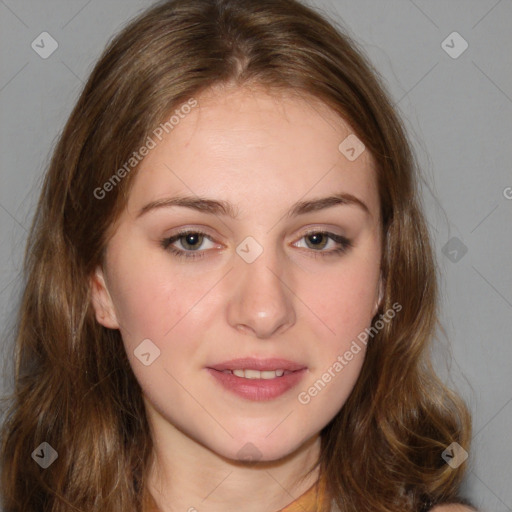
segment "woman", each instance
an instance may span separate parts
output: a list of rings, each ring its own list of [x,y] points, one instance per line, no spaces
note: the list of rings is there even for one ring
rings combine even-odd
[[[20,311],[16,356],[16,388],[3,430],[2,459],[3,504],[5,512],[26,511],[229,510],[434,511],[470,510],[457,495],[470,438],[470,417],[462,401],[435,377],[427,353],[436,324],[436,275],[432,252],[417,193],[414,162],[404,131],[376,74],[351,41],[313,10],[293,0],[177,0],[160,3],[137,18],[112,41],[93,71],[57,145],[43,188],[26,255],[26,286]]]

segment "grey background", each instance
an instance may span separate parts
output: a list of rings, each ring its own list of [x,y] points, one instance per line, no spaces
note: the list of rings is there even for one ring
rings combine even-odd
[[[459,389],[474,413],[474,432],[469,474],[463,489],[482,511],[512,511],[512,371],[512,321],[512,182],[512,0],[316,0],[309,3],[325,12],[357,40],[384,78],[386,84],[406,124],[424,174],[423,196],[441,274],[442,321],[447,337],[441,336],[434,355],[440,374]],[[40,181],[57,138],[87,76],[107,41],[134,15],[152,3],[147,0],[0,0],[1,69],[0,74],[1,143],[0,202],[0,317],[2,358],[9,363],[11,356],[10,335],[21,286],[20,267],[28,229],[38,197]],[[30,47],[33,40],[45,30],[58,42],[58,50],[44,60]],[[440,45],[455,30],[469,43],[468,49],[454,60]],[[12,369],[7,365],[2,375],[2,392],[11,390]],[[460,250],[463,243],[468,253]]]

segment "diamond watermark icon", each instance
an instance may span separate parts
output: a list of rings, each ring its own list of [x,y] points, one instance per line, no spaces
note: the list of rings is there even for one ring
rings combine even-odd
[[[460,466],[468,457],[468,453],[461,445],[456,442],[453,442],[443,451],[441,456],[445,461],[448,464],[454,469]]]
[[[237,459],[249,463],[254,463],[258,462],[262,458],[262,454],[258,448],[252,443],[248,442],[237,452]]]
[[[442,247],[442,252],[452,263],[456,263],[462,259],[468,250],[467,246],[457,237],[453,237]]]
[[[42,32],[32,41],[31,46],[34,51],[43,59],[49,58],[58,48],[58,44],[56,40],[47,32]]]
[[[456,59],[460,57],[467,49],[469,45],[468,43],[458,32],[454,31],[440,44],[442,48],[452,59]]]
[[[338,147],[339,151],[350,161],[354,161],[363,153],[365,149],[365,145],[358,138],[355,134],[351,134],[343,140]]]
[[[32,452],[31,456],[43,469],[47,469],[58,457],[58,453],[48,442],[43,442]]]
[[[237,246],[236,250],[237,254],[249,264],[254,262],[263,252],[263,248],[252,236],[247,237]]]
[[[134,355],[146,366],[151,365],[160,355],[160,349],[149,339],[144,339],[137,347],[134,351]]]

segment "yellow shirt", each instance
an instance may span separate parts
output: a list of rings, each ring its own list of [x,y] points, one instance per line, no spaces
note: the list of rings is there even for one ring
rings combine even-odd
[[[329,502],[325,487],[325,480],[322,478],[308,490],[293,502],[278,512],[330,512]]]
[[[330,512],[329,500],[327,498],[326,488],[324,479],[320,479],[317,483],[291,503],[277,512]],[[160,512],[152,496],[148,492],[145,496],[143,508],[144,512]]]

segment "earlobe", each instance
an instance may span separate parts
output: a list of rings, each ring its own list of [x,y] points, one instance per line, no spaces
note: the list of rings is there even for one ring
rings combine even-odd
[[[98,266],[91,277],[91,290],[92,304],[95,311],[96,318],[98,322],[105,327],[113,329],[118,329],[119,327],[112,300],[105,281],[103,270]]]

